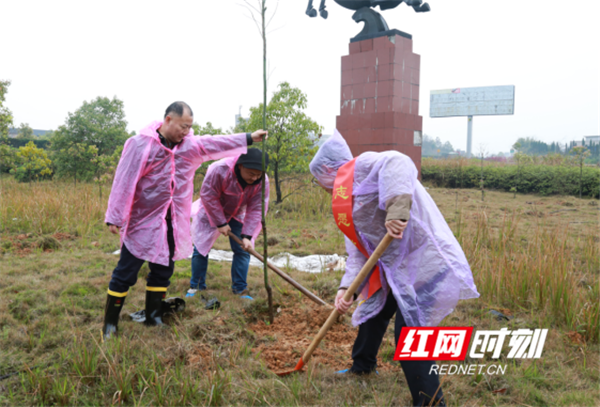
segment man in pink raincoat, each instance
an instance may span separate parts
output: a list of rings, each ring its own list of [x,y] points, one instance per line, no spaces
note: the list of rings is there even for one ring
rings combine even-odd
[[[116,172],[105,218],[112,233],[120,233],[122,246],[119,262],[113,272],[108,291],[103,330],[103,335],[107,339],[116,334],[120,311],[129,289],[136,283],[138,273],[144,261],[149,262],[150,273],[147,278],[145,315],[147,325],[160,325],[162,300],[165,296],[174,268],[174,261],[189,257],[192,252],[190,233],[190,219],[193,194],[193,180],[196,169],[205,161],[246,153],[248,145],[263,138],[267,133],[261,130],[251,133],[226,136],[195,136],[192,129],[193,115],[191,108],[185,102],[174,102],[166,110],[163,122],[155,121],[126,142]]]
[[[454,309],[460,299],[479,298],[466,257],[435,203],[418,180],[418,171],[410,158],[396,151],[366,152],[358,156],[352,164],[353,157],[345,140],[337,131],[322,145],[310,164],[310,170],[322,187],[332,194],[333,204],[337,205],[351,197],[351,214],[346,213],[343,219],[338,217],[337,222],[352,223],[361,247],[370,255],[387,232],[395,238],[378,262],[378,276],[370,275],[359,288],[360,302],[353,315],[352,322],[359,330],[352,352],[353,364],[348,372],[359,374],[373,372],[376,368],[378,351],[390,320],[395,315],[395,336],[397,345],[402,326],[435,326]],[[432,405],[444,405],[437,373],[429,374],[434,361],[401,361],[415,407],[426,405],[435,397]],[[342,300],[346,290],[368,259],[351,240],[346,237],[347,264],[334,305],[343,315],[353,303]],[[341,195],[347,190],[341,190],[342,179],[349,181],[345,187],[352,190],[351,196]],[[347,164],[354,165],[353,173],[348,170]]]
[[[263,174],[262,167],[262,151],[258,149],[248,149],[248,152],[237,157],[223,159],[210,165],[203,182],[200,194],[201,199],[194,203],[194,208],[199,207],[192,221],[192,236],[194,243],[194,253],[192,259],[192,275],[188,292],[185,297],[192,297],[198,292],[206,289],[206,275],[208,264],[208,254],[219,234],[226,236],[231,232],[243,241],[242,247],[230,237],[230,245],[234,254],[231,268],[232,292],[246,299],[252,299],[247,288],[247,278],[250,256],[246,249],[253,247],[253,242],[261,230],[261,183]],[[269,181],[265,173],[265,213],[268,207],[269,193]],[[268,167],[268,154],[265,158],[265,167]]]

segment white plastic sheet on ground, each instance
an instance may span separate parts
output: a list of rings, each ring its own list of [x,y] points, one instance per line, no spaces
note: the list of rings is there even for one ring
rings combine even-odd
[[[312,273],[318,273],[327,270],[343,270],[345,267],[345,257],[336,254],[328,255],[311,255],[303,257],[298,257],[288,253],[282,253],[268,259],[272,264],[284,271],[287,268]],[[209,253],[209,259],[213,261],[223,261],[232,262],[234,252],[221,250],[212,249]],[[251,256],[250,265],[253,266],[262,267],[262,262],[253,256]],[[117,255],[120,254],[120,249],[111,254]]]

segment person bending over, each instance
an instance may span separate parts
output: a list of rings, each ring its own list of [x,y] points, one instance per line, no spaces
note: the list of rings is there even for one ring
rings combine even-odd
[[[252,299],[247,288],[247,278],[250,256],[246,249],[253,247],[253,242],[261,230],[261,182],[263,177],[262,164],[262,151],[258,149],[249,149],[247,153],[239,156],[220,160],[210,165],[202,185],[199,200],[194,203],[193,217],[192,230],[194,249],[192,260],[192,276],[186,297],[192,297],[199,291],[206,290],[206,276],[208,264],[208,254],[219,234],[229,237],[231,248],[234,254],[231,268],[232,292],[246,299]],[[265,214],[268,208],[269,194],[269,181],[265,173]],[[227,235],[231,232],[242,241],[242,247]],[[269,165],[267,154],[265,167]]]
[[[333,136],[322,145],[310,164],[310,170],[320,186],[332,194],[332,206],[335,222],[345,235],[345,242],[348,255],[346,266],[334,304],[340,313],[345,314],[354,301],[343,301],[345,292],[384,236],[388,233],[395,239],[383,254],[375,267],[359,288],[359,303],[352,317],[352,324],[360,327],[352,351],[353,364],[351,368],[338,372],[361,374],[375,372],[378,351],[391,318],[395,315],[395,338],[397,347],[401,328],[407,326],[435,326],[456,307],[458,300],[479,297],[469,265],[460,246],[431,197],[417,179],[418,171],[410,157],[395,151],[377,152],[365,152],[354,159],[346,142],[336,129]],[[434,361],[400,361],[415,405],[443,405],[443,397],[437,373],[430,373]]]

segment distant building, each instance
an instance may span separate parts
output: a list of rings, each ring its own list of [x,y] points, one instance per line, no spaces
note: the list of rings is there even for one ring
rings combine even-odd
[[[598,135],[594,136],[584,136],[585,143],[586,147],[588,145],[593,145],[600,144],[600,136]]]
[[[241,110],[242,106],[239,106],[239,113],[235,115],[235,121],[234,128],[238,126],[242,120],[245,121],[249,120],[249,118],[243,118],[241,114]]]

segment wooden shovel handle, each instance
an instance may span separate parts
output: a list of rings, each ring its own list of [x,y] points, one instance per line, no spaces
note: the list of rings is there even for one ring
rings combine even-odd
[[[278,275],[297,289],[305,295],[314,302],[321,305],[331,308],[331,305],[327,303],[323,300],[305,288],[300,284],[290,277],[289,275],[282,271],[270,262],[267,259],[267,266]],[[264,263],[264,257],[251,247],[247,251],[254,256]],[[237,236],[230,232],[229,235],[235,242],[242,246],[242,242]]]
[[[394,239],[393,237],[386,233],[386,234],[373,253],[362,268],[351,284],[343,297],[345,301],[349,301],[373,268],[383,253]],[[334,309],[309,346],[302,357],[303,364],[306,365],[310,359],[314,351],[318,346],[328,331],[335,322],[340,314],[336,307]]]

